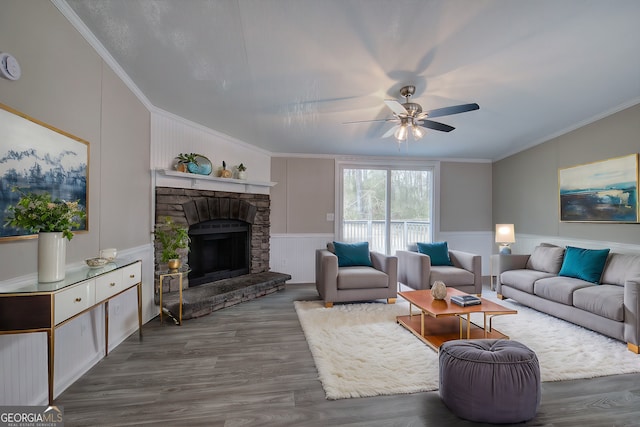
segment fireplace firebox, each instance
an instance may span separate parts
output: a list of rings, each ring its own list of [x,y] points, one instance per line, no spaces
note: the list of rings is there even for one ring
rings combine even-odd
[[[189,235],[191,239],[190,249],[188,257],[188,263],[191,269],[189,276],[189,286],[191,287],[250,273],[251,224],[244,221],[231,219],[217,219],[198,223],[193,225],[189,228]]]

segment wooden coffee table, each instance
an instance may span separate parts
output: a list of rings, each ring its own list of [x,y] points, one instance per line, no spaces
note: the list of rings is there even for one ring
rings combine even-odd
[[[482,303],[478,305],[463,307],[453,303],[450,300],[451,295],[468,295],[464,292],[448,287],[447,296],[444,300],[434,300],[430,290],[420,290],[401,292],[397,293],[410,303],[410,314],[406,316],[397,316],[397,321],[436,351],[444,342],[457,339],[510,338],[504,334],[492,328],[491,321],[493,316],[508,314],[517,314],[517,310],[509,309],[491,301],[481,298]],[[472,323],[470,317],[471,313],[483,313],[483,326]],[[420,314],[413,314],[413,305],[420,310]]]

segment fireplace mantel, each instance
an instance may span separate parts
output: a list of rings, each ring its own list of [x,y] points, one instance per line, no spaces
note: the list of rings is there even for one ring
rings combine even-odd
[[[277,184],[276,182],[267,182],[235,179],[231,178],[223,178],[206,175],[202,175],[187,173],[164,169],[156,169],[154,175],[155,183],[155,187],[187,188],[220,191],[229,191],[243,193],[257,192],[259,193],[268,192],[270,188]]]

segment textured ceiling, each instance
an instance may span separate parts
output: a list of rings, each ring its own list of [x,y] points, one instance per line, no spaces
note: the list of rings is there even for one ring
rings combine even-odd
[[[493,0],[150,0],[66,0],[68,4],[154,106],[274,153],[378,155],[479,159],[499,159],[640,101],[640,1],[537,0],[533,1]],[[382,100],[399,97],[400,86],[413,83],[417,89],[413,100],[427,110],[476,101],[481,110],[433,119],[457,127],[450,133],[429,130],[424,138],[399,148],[393,138],[380,138],[393,125],[383,122],[348,124],[343,122],[392,117]]]

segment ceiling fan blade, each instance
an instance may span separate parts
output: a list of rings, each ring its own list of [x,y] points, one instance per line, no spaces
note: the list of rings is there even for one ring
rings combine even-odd
[[[408,113],[404,106],[397,101],[395,100],[384,100],[384,102],[395,114],[400,115],[408,115]]]
[[[423,117],[430,117],[430,118],[443,116],[457,114],[470,111],[477,110],[479,109],[479,105],[475,103],[465,104],[459,105],[430,110],[420,114]]]
[[[445,132],[449,132],[455,129],[454,127],[441,123],[429,120],[422,119],[419,123],[421,125],[426,128]]]
[[[394,134],[396,130],[400,125],[395,125],[382,135],[382,138],[386,138],[391,136]]]
[[[377,122],[381,122],[394,121],[397,119],[393,118],[388,118],[386,119],[382,119],[366,120],[354,121],[344,122],[341,124],[351,124],[362,123]]]

